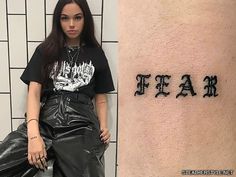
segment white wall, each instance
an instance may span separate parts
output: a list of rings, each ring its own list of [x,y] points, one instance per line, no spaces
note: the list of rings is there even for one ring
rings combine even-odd
[[[1,82],[0,85],[0,132],[0,142],[10,132],[16,129],[18,125],[24,121],[24,113],[26,109],[26,99],[27,87],[19,78],[31,57],[34,50],[37,45],[42,42],[49,33],[51,29],[52,14],[57,0],[0,0],[0,19],[1,23],[0,28],[0,78]],[[117,18],[117,0],[87,0],[93,15],[95,23],[96,37],[101,44],[107,56],[111,68],[116,90],[109,95],[109,109],[108,114],[109,122],[109,126],[112,136],[111,142],[105,156],[106,160],[106,177],[116,177],[117,137],[117,61],[118,57]]]

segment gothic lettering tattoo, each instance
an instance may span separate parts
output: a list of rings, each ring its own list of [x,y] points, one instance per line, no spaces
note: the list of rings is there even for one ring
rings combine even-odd
[[[219,95],[216,93],[217,89],[216,87],[217,81],[217,76],[206,76],[203,81],[206,81],[207,83],[207,85],[203,88],[207,90],[205,94],[202,96],[205,97],[207,96],[210,97],[214,96],[215,97]]]
[[[166,87],[170,84],[168,83],[167,83],[165,79],[169,79],[172,77],[168,75],[157,75],[155,78],[156,81],[160,81],[159,82],[156,86],[156,89],[158,89],[158,93],[154,96],[157,97],[160,95],[164,95],[165,97],[171,93],[169,92],[164,92],[164,87]]]
[[[136,76],[136,80],[140,82],[137,83],[137,88],[139,89],[135,92],[134,96],[139,95],[143,95],[145,92],[145,88],[148,88],[149,87],[149,83],[148,82],[147,84],[145,79],[147,79],[151,77],[151,74],[145,75],[139,74]]]
[[[197,94],[194,90],[194,88],[192,83],[191,76],[188,74],[184,74],[181,79],[184,82],[178,86],[182,89],[181,90],[176,96],[176,98],[183,97],[187,97],[185,96],[191,95],[192,97],[197,95]],[[216,75],[212,76],[206,76],[203,80],[205,83],[204,89],[205,91],[203,98],[208,97],[216,97],[218,96],[217,89],[217,84],[218,80]],[[169,79],[172,77],[169,75],[156,75],[155,77],[155,81],[157,82],[156,86],[157,92],[155,96],[156,98],[160,96],[162,96],[166,97],[170,95],[170,92],[167,92],[165,88],[169,86]],[[152,74],[139,74],[136,76],[136,80],[138,81],[137,85],[137,89],[134,94],[134,96],[141,95],[145,94],[145,90],[149,88],[149,84],[146,80],[150,78]]]
[[[198,95],[194,92],[194,91],[190,77],[191,76],[186,74],[182,76],[182,81],[184,78],[185,80],[186,78],[185,83],[180,84],[179,88],[180,87],[182,87],[182,89],[180,93],[178,94],[177,94],[176,98],[180,97],[178,96],[182,96],[184,97],[188,95],[187,91],[188,92],[190,92],[192,96]]]

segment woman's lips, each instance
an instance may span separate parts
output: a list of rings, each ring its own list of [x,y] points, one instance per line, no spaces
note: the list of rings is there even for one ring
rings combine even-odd
[[[70,34],[75,34],[76,32],[76,30],[68,30],[67,32]]]

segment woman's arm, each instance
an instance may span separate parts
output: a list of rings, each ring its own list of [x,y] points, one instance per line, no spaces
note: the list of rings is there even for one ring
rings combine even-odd
[[[29,139],[40,135],[39,130],[38,121],[35,121],[38,120],[39,120],[40,102],[41,86],[42,85],[36,82],[30,82],[29,87],[27,101],[27,122],[29,122],[27,126],[28,130],[28,137]],[[32,120],[32,119],[36,119],[36,120]]]
[[[39,124],[40,103],[41,86],[42,87],[40,83],[34,82],[30,82],[27,100],[27,124],[28,144],[28,160],[31,165],[35,165],[38,168],[43,169],[47,168],[46,160],[44,159],[48,156],[47,155],[45,148],[45,144],[41,136],[40,137]]]
[[[108,144],[110,139],[110,135],[107,124],[107,98],[106,94],[96,94],[95,97],[95,102],[97,114],[100,124],[101,136],[100,134],[101,139],[104,143]]]

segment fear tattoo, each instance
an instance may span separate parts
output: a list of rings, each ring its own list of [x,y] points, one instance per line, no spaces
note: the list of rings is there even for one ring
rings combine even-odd
[[[181,91],[176,95],[176,98],[190,96],[196,96],[197,94],[194,89],[193,83],[192,82],[190,74],[186,74],[181,77],[182,82],[179,86],[180,89],[181,87]],[[155,97],[163,96],[166,97],[171,94],[168,92],[169,80],[172,77],[169,75],[155,75],[155,80],[157,83],[155,87],[157,90]],[[214,76],[207,76],[206,75],[202,82],[205,82],[204,88],[205,92],[203,96],[203,98],[208,97],[216,97],[218,96],[217,89],[217,84],[218,80],[216,75],[212,75]],[[145,94],[145,89],[149,89],[148,88],[150,84],[147,80],[151,77],[151,74],[139,74],[136,76],[137,84],[137,89],[134,94],[134,96],[141,95]]]

